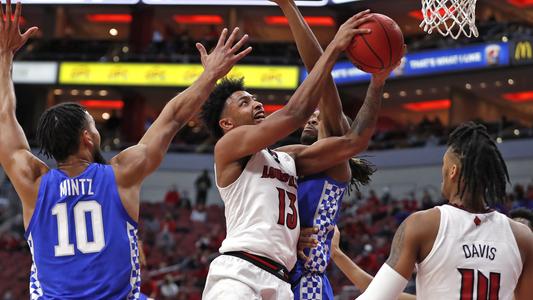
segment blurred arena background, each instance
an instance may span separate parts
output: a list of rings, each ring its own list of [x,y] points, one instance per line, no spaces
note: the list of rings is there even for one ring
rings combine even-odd
[[[342,235],[341,247],[364,269],[374,275],[385,260],[393,234],[399,223],[413,211],[428,208],[440,203],[440,166],[447,134],[462,121],[475,120],[484,123],[499,144],[509,167],[512,183],[508,190],[509,206],[497,208],[504,212],[519,206],[533,207],[533,0],[479,0],[477,6],[478,38],[453,40],[436,34],[427,35],[418,26],[422,19],[420,0],[308,0],[299,2],[306,18],[324,47],[333,37],[338,25],[356,12],[367,8],[388,15],[399,24],[406,38],[408,54],[385,87],[384,102],[376,133],[365,156],[379,167],[370,187],[348,194],[344,202],[340,224]],[[232,76],[244,76],[248,87],[255,91],[269,113],[281,108],[306,75],[287,24],[279,8],[261,0],[83,0],[41,1],[25,1],[23,26],[40,26],[40,33],[18,54],[13,73],[18,101],[17,116],[31,142],[34,138],[38,117],[48,106],[72,100],[84,104],[95,118],[102,134],[102,147],[108,156],[137,142],[167,101],[194,81],[202,69],[194,42],[201,41],[211,45],[223,27],[238,27],[250,35],[253,52],[232,72]],[[214,142],[197,119],[179,133],[159,171],[147,180],[142,191],[140,233],[146,258],[143,274],[143,292],[158,299],[200,299],[209,264],[225,235],[223,205],[214,184],[212,151]],[[28,299],[28,279],[31,257],[24,238],[20,203],[9,181],[0,170],[0,299]],[[347,116],[354,116],[364,98],[369,76],[356,69],[344,57],[333,70]],[[330,280],[339,299],[352,299],[358,292],[334,266],[330,266]],[[296,133],[284,143],[295,143],[300,134]]]

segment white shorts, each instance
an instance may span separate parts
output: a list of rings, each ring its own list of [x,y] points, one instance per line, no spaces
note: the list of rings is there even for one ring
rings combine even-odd
[[[205,288],[202,296],[202,300],[273,300],[277,299],[284,300],[293,300],[294,298],[291,288],[291,285],[268,272],[246,261],[237,257],[226,255],[221,255],[211,262]]]

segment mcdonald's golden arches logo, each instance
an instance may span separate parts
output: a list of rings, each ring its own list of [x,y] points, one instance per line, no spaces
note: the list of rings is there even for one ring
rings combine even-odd
[[[532,60],[533,58],[533,51],[532,42],[530,41],[521,41],[516,43],[515,49],[514,58],[516,61],[527,60]]]

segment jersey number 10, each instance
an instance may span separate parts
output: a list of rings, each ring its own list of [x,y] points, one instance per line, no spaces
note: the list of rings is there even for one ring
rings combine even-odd
[[[76,246],[79,251],[85,254],[99,252],[104,248],[105,242],[103,226],[102,211],[101,205],[96,201],[92,200],[90,201],[79,201],[74,207],[74,225],[76,233]],[[58,245],[54,247],[55,256],[69,256],[75,254],[74,245],[69,242],[69,228],[67,210],[67,203],[59,203],[54,206],[51,213],[57,217],[58,237]],[[88,239],[86,219],[86,213],[89,213],[92,225],[93,241],[89,242]]]
[[[499,300],[500,279],[501,275],[498,273],[490,272],[490,280],[485,276],[477,269],[477,300]],[[465,269],[459,268],[458,270],[461,274],[461,283],[460,300],[472,300],[473,298],[475,278],[475,270],[471,269]]]

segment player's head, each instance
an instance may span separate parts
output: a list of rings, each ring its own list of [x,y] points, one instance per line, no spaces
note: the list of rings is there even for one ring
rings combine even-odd
[[[204,105],[202,106],[201,117],[205,125],[215,138],[219,139],[227,132],[240,126],[257,124],[261,122],[265,119],[265,115],[263,105],[256,100],[255,96],[246,91],[244,87],[243,78],[237,79],[232,79],[224,78],[215,88]]]
[[[533,231],[533,211],[530,210],[522,207],[523,208],[516,208],[509,212],[509,217],[515,221],[519,222],[527,226]]]
[[[310,145],[317,141],[318,140],[318,136],[320,120],[320,114],[318,110],[316,110],[311,116],[308,120],[303,130],[301,135],[300,142],[305,145]]]
[[[37,130],[37,137],[40,147],[40,152],[49,158],[53,158],[58,162],[63,162],[69,157],[78,153],[88,153],[92,156],[92,160],[99,163],[106,163],[100,151],[100,135],[95,126],[94,120],[84,107],[75,103],[63,103],[54,106],[46,110],[40,118]]]
[[[484,126],[472,122],[468,122],[461,125],[450,134],[447,145],[448,147],[443,159],[442,175],[443,179],[441,188],[443,196],[450,201],[453,196],[459,196],[465,206],[477,210],[505,201],[506,195],[506,185],[509,180],[509,176],[505,162],[493,139],[490,137]]]

